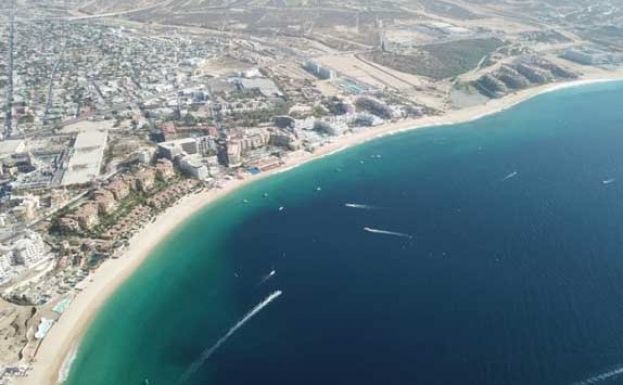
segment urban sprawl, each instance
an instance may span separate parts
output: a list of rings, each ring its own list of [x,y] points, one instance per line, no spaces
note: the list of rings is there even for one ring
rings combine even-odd
[[[282,166],[287,160],[309,154],[343,136],[403,120],[433,116],[499,99],[524,89],[618,70],[623,62],[623,10],[613,2],[597,1],[561,5],[556,2],[537,7],[531,2],[490,2],[434,1],[396,2],[387,7],[359,1],[308,3],[304,1],[251,2],[245,10],[172,1],[134,9],[101,6],[106,2],[10,1],[0,6],[0,212],[0,384],[9,384],[15,376],[26,376],[42,339],[104,260],[120,257],[133,234],[183,197],[220,187],[229,180],[242,179]]]

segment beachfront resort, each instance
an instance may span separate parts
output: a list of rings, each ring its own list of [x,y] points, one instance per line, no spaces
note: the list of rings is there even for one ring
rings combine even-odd
[[[583,82],[619,79],[623,76],[623,10],[610,2],[536,5],[504,1],[497,5],[452,1],[391,2],[387,7],[358,1],[324,2],[322,6],[281,2],[274,7],[253,2],[241,8],[206,6],[193,1],[175,5],[147,1],[135,8],[121,1],[53,1],[9,0],[0,5],[0,174],[0,384],[28,383],[33,368],[45,353],[47,336],[67,317],[66,329],[86,322],[88,315],[65,317],[80,298],[114,280],[112,274],[96,276],[108,264],[130,266],[132,243],[141,243],[149,229],[165,233],[162,221],[177,221],[247,182],[382,135],[423,126],[466,121],[506,108],[545,91]]]

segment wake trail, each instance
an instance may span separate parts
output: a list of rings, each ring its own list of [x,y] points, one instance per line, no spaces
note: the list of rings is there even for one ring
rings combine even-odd
[[[602,373],[588,378],[584,380],[577,382],[571,385],[591,385],[596,384],[609,379],[616,376],[623,374],[623,366],[616,368]]]
[[[411,239],[413,236],[409,234],[405,233],[391,231],[379,229],[372,228],[368,227],[364,227],[363,230],[371,233],[387,235],[398,237],[407,238]]]
[[[221,337],[216,343],[209,348],[203,351],[200,357],[192,363],[179,379],[176,383],[179,385],[185,382],[202,367],[209,358],[239,329],[247,322],[278,297],[282,294],[282,291],[278,290],[271,294],[258,304],[233,326],[229,330],[226,334]]]
[[[345,203],[344,206],[346,207],[359,209],[363,209],[368,210],[377,209],[378,207],[371,205],[364,204],[350,203]]]
[[[516,171],[514,171],[510,173],[501,180],[502,181],[506,181],[516,176],[517,176],[518,172]]]
[[[272,269],[269,273],[262,277],[262,278],[258,284],[256,285],[259,286],[261,285],[270,279],[276,274],[276,270]]]

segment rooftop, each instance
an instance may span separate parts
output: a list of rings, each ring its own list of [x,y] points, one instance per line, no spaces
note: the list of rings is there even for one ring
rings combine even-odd
[[[107,131],[89,131],[79,133],[74,143],[73,153],[63,176],[62,185],[82,184],[87,183],[95,179],[99,175],[107,139]]]
[[[5,140],[0,142],[0,157],[10,156],[15,153],[21,153],[25,151],[25,142],[22,140]]]

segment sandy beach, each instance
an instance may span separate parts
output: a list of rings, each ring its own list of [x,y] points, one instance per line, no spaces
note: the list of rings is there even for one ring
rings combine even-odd
[[[225,182],[221,188],[203,192],[186,197],[160,215],[154,222],[150,223],[132,237],[129,245],[118,258],[105,261],[100,268],[89,276],[87,285],[76,297],[69,307],[52,328],[42,343],[33,364],[33,369],[27,377],[17,379],[15,383],[21,385],[52,385],[58,382],[61,369],[66,359],[77,347],[81,337],[105,302],[115,291],[141,264],[164,237],[191,216],[209,204],[245,185],[277,173],[283,172],[303,163],[325,156],[379,137],[413,129],[466,122],[501,111],[543,93],[565,88],[606,81],[623,80],[623,71],[586,75],[580,80],[564,83],[550,84],[518,92],[500,99],[492,100],[485,104],[449,112],[445,115],[404,120],[379,126],[368,130],[335,138],[333,142],[321,147],[314,153],[291,157],[280,168],[241,180],[235,179]]]

